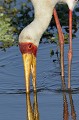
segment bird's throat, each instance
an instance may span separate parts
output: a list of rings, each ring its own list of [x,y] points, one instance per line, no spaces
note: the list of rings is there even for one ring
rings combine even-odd
[[[22,43],[24,42],[20,43],[19,42],[19,47],[22,54],[27,54],[25,53],[32,54],[33,53],[36,58],[37,52],[37,46],[36,46],[32,43],[28,42]]]

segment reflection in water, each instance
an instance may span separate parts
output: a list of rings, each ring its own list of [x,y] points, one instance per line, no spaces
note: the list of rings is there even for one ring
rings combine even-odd
[[[76,112],[74,106],[73,99],[72,98],[72,94],[69,94],[70,103],[71,109],[71,115],[73,120],[76,120]]]
[[[39,116],[38,107],[37,97],[37,93],[34,93],[34,99],[33,108],[32,106],[30,96],[30,94],[26,94],[26,106],[27,116],[27,120],[39,120]]]
[[[64,91],[63,93],[63,120],[68,120],[69,114],[68,109],[68,105],[66,95]]]
[[[61,80],[64,81],[63,83],[62,81],[62,87],[64,91],[63,92],[63,120],[69,120],[69,117],[70,113],[69,115],[68,105],[67,98],[65,90],[67,89],[65,89],[66,87],[65,83],[64,79]],[[76,112],[74,106],[72,95],[72,93],[71,92],[67,93],[69,94],[70,105],[71,109],[71,114],[72,120],[76,120]]]

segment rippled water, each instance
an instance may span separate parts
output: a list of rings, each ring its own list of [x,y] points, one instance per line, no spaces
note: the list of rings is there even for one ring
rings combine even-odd
[[[57,59],[57,57],[55,56],[51,58],[50,55],[50,49],[52,49],[56,50],[56,46],[48,43],[44,44],[40,44],[37,57],[37,95],[32,92],[30,93],[32,94],[26,96],[25,92],[24,77],[22,61],[21,55],[18,47],[12,47],[7,49],[6,52],[0,50],[0,119],[3,120],[34,120],[36,116],[38,120],[78,120],[79,116],[79,69],[79,39],[77,38],[73,40],[73,53],[72,70],[72,74],[71,83],[72,91],[62,91],[61,88],[62,84],[61,83],[60,69],[58,61],[53,62],[54,59],[58,60]],[[67,76],[68,78],[67,72],[68,72],[67,68],[68,60],[67,62],[67,57],[68,45],[65,45],[65,76],[66,86],[67,84]],[[31,91],[33,91],[32,84],[31,82]],[[29,115],[32,118],[28,118]],[[32,113],[35,112],[35,114]]]

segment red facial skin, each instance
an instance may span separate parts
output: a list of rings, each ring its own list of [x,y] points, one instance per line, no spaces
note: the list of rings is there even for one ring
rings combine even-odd
[[[25,42],[21,42],[20,44],[19,42],[19,47],[22,54],[28,53],[30,54],[34,53],[33,54],[36,58],[37,52],[37,46],[36,46],[32,43],[28,42],[24,43]]]

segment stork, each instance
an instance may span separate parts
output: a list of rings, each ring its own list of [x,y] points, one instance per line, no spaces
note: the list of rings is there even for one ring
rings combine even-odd
[[[66,3],[68,5],[69,11],[69,43],[68,60],[68,88],[70,88],[71,84],[70,86],[71,69],[72,53],[72,13],[75,6],[77,2],[77,0],[31,0],[32,3],[34,8],[34,20],[27,26],[22,30],[19,36],[19,47],[22,54],[24,67],[25,80],[26,92],[27,93],[31,92],[30,91],[30,75],[32,72],[32,80],[34,91],[36,91],[36,58],[37,50],[39,45],[40,39],[45,31],[47,29],[52,17],[52,13],[53,14],[56,22],[57,30],[58,28],[59,40],[60,45],[61,61],[61,75],[63,78],[64,74],[64,59],[63,54],[64,56],[64,37],[62,31],[57,14],[56,10],[55,9],[55,5],[60,2]]]

